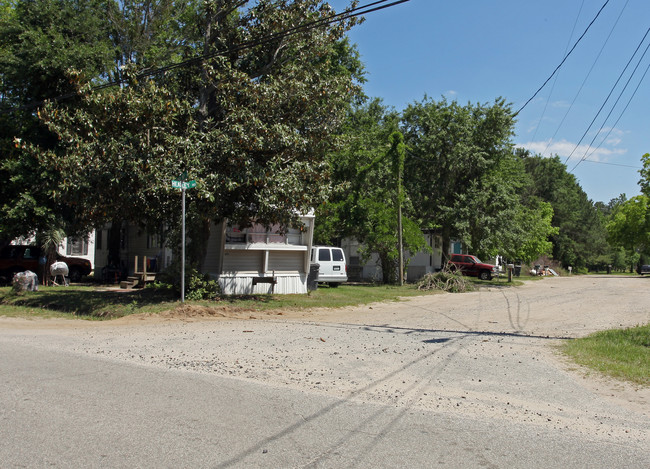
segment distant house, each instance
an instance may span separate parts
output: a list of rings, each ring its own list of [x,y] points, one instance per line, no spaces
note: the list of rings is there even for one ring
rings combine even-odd
[[[442,251],[442,241],[441,236],[434,232],[425,232],[424,235],[433,252],[431,254],[426,252],[413,253],[405,253],[406,273],[406,281],[413,282],[419,280],[427,274],[441,270],[444,262]],[[344,250],[349,263],[348,268],[348,277],[350,281],[380,281],[382,278],[381,266],[377,255],[373,254],[367,262],[362,263],[359,249],[363,246],[359,242],[351,238],[344,238],[341,243],[341,246]],[[455,241],[450,243],[450,249],[448,254],[457,253],[461,253],[462,243]]]
[[[59,254],[70,257],[77,257],[87,259],[94,268],[95,266],[95,256],[96,252],[95,243],[95,232],[93,231],[86,237],[66,237],[58,247]],[[28,237],[21,237],[13,240],[11,244],[22,245],[28,245],[35,244],[35,238],[32,236]]]
[[[109,259],[108,238],[111,227],[110,223],[100,229],[95,230],[95,276],[101,279],[103,274],[105,280],[110,279],[111,273],[116,271],[130,276],[137,270],[142,270],[146,258],[148,272],[160,272],[171,263],[172,255],[172,250],[165,245],[161,234],[151,234],[133,225],[124,224],[120,229],[119,250],[119,259]],[[135,265],[136,256],[138,260],[138,266]]]
[[[66,237],[58,250],[60,254],[67,256],[84,258],[90,261],[92,266],[95,267],[95,232],[91,232],[87,237]]]

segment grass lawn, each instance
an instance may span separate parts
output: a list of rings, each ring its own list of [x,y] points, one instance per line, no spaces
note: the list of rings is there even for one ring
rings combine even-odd
[[[68,287],[55,287],[41,286],[38,292],[26,292],[17,295],[8,287],[0,287],[0,316],[19,317],[106,319],[116,318],[139,313],[156,313],[175,309],[181,304],[177,295],[165,288],[151,288],[127,290],[111,287],[73,285]],[[190,301],[186,300],[186,304],[206,306],[229,306],[254,311],[320,308],[335,308],[386,301],[397,301],[403,297],[435,294],[435,291],[419,291],[414,283],[402,286],[366,284],[343,284],[336,288],[321,285],[318,289],[307,294],[285,295],[255,295],[224,297],[216,300]],[[514,278],[510,284],[505,275],[488,281],[482,281],[472,277],[465,277],[476,286],[520,286],[526,280],[537,280],[539,277],[528,277]]]
[[[621,330],[610,330],[598,332],[584,338],[569,341],[562,346],[562,351],[570,357],[577,363],[611,377],[628,381],[645,386],[650,386],[650,324]]]
[[[174,309],[181,304],[177,296],[168,289],[152,288],[129,290],[110,289],[91,286],[48,287],[41,286],[38,292],[27,292],[17,295],[8,287],[0,288],[0,316],[21,317],[102,319],[108,319],[141,313],[156,313]],[[322,286],[309,294],[293,295],[256,295],[225,297],[211,301],[186,301],[186,304],[208,306],[229,306],[256,311],[283,309],[334,308],[384,301],[397,301],[402,297],[425,295],[432,293],[419,291],[414,285],[395,286],[375,285],[342,285],[337,288]]]

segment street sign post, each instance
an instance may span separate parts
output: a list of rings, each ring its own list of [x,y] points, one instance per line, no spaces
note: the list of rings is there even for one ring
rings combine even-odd
[[[188,189],[196,187],[196,182],[195,180],[189,181],[176,180],[172,180],[172,188],[184,189]]]
[[[179,180],[172,180],[172,188],[182,189],[182,235],[181,274],[181,302],[184,302],[185,272],[185,193],[186,189],[190,189],[196,187],[196,180],[186,181],[188,172],[183,172]]]

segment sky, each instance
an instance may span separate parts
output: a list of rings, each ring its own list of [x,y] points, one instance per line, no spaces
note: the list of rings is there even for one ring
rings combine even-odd
[[[347,36],[356,44],[367,71],[365,91],[368,96],[382,98],[385,104],[401,110],[413,102],[420,102],[425,98],[454,100],[461,104],[492,103],[501,96],[518,112],[513,143],[537,154],[559,156],[591,200],[607,202],[623,193],[629,198],[639,194],[641,155],[650,152],[650,49],[650,2],[646,0],[468,0],[412,0],[365,16],[365,22],[353,28]],[[350,3],[342,0],[329,0],[337,12]],[[533,99],[527,103],[570,52],[556,73]],[[361,6],[373,0],[361,0]]]

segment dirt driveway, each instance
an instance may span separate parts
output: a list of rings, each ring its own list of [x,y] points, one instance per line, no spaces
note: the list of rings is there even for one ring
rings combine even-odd
[[[31,321],[0,318],[0,340],[13,340],[39,347],[63,349],[104,359],[131,362],[147,366],[184,369],[190,372],[216,374],[283,387],[425,412],[438,412],[479,419],[501,420],[647,448],[650,440],[650,390],[591,375],[567,362],[555,349],[564,340],[606,329],[650,323],[650,278],[603,276],[546,278],[517,288],[492,287],[468,294],[442,294],[352,308],[298,312],[279,312],[264,315],[223,311],[217,320],[188,309],[186,316],[132,317],[100,324],[75,321]]]

